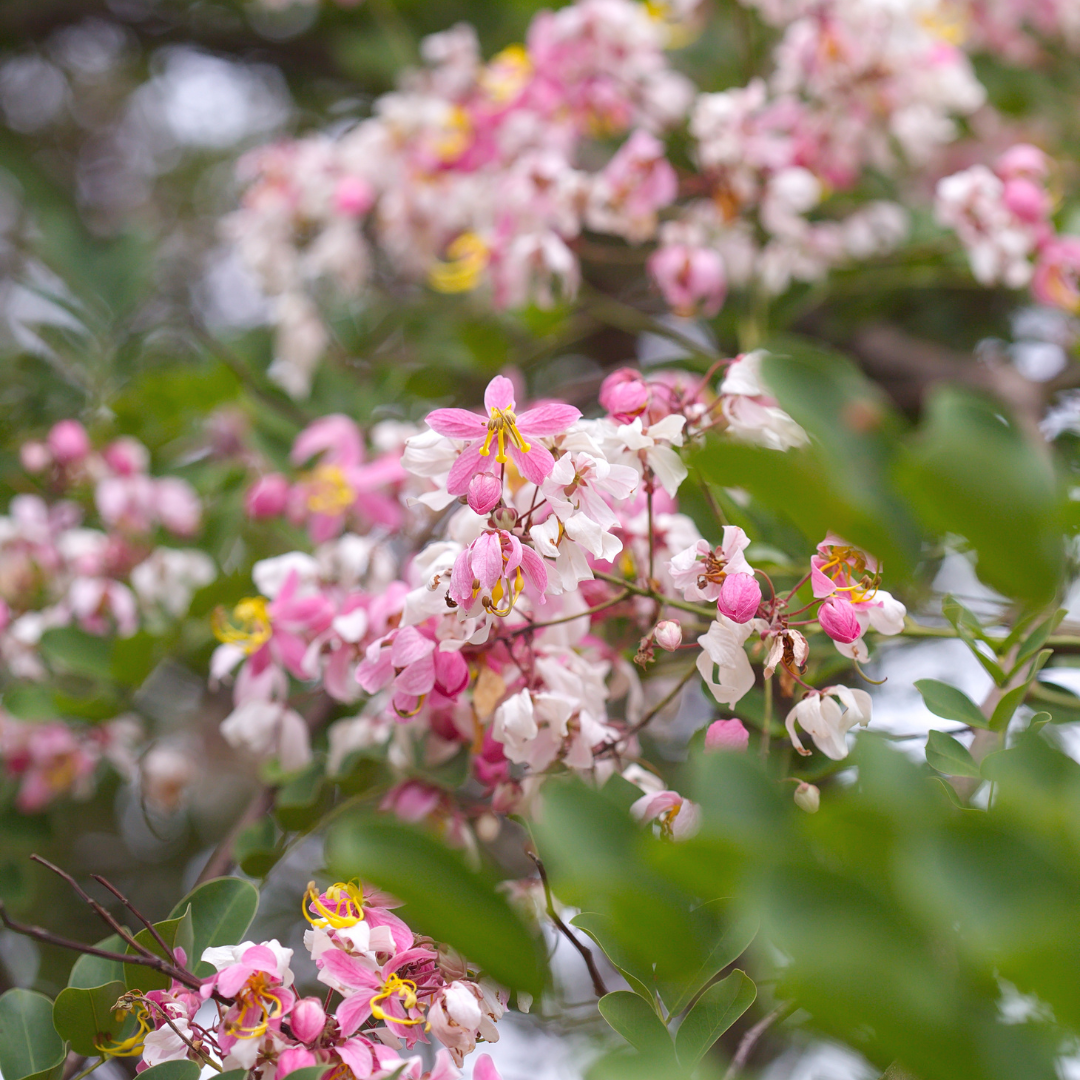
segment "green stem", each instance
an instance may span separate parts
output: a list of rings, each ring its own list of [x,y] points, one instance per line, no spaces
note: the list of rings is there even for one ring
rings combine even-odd
[[[661,601],[663,605],[685,611],[698,616],[710,622],[716,619],[716,610],[707,608],[661,595],[654,590],[638,586],[614,575],[594,570],[594,577],[625,589],[634,594],[652,599]]]
[[[95,1062],[87,1068],[73,1076],[70,1080],[82,1080],[105,1062],[105,1058],[101,1057]]]

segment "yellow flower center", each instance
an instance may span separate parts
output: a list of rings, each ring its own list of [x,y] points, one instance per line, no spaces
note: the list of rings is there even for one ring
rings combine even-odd
[[[415,1008],[418,1003],[416,982],[402,979],[394,972],[386,980],[382,991],[371,999],[370,1005],[372,1014],[379,1021],[391,1021],[395,1023],[407,1025],[414,1025],[422,1023],[422,1019],[400,1019],[386,1014],[379,1003],[395,996],[399,997],[405,1009]]]
[[[249,597],[240,601],[229,615],[223,608],[216,609],[212,618],[212,627],[214,635],[223,643],[238,645],[246,654],[251,655],[264,645],[272,637],[272,628],[267,608],[269,602],[263,597]]]
[[[487,434],[480,451],[481,456],[489,456],[493,440],[497,440],[496,462],[503,463],[507,461],[505,446],[507,438],[521,453],[527,453],[531,449],[530,444],[526,443],[517,426],[516,416],[512,409],[501,409],[490,407],[491,417],[487,424]]]
[[[919,23],[927,32],[951,45],[959,46],[967,39],[969,32],[969,18],[959,5],[946,0],[934,10],[926,11],[919,16]]]
[[[877,591],[881,575],[869,573],[864,554],[856,548],[846,546],[834,546],[831,550],[830,557],[819,569],[835,584],[837,593],[847,592],[849,601],[854,604],[872,600]],[[836,583],[841,574],[845,574],[856,583],[849,585],[840,585]]]
[[[447,248],[447,261],[435,261],[428,272],[429,283],[436,290],[445,293],[454,293],[470,291],[476,287],[490,260],[490,252],[484,240],[474,232],[465,232],[458,236]]]
[[[314,882],[310,882],[306,891],[302,908],[304,916],[313,927],[320,928],[345,929],[353,926],[364,919],[363,904],[363,892],[359,882],[354,880],[347,883],[339,882],[328,887],[324,894],[320,895]],[[314,917],[310,913],[312,909],[317,913]]]
[[[236,996],[235,1003],[240,1010],[238,1018],[226,1025],[226,1033],[241,1039],[259,1038],[266,1033],[270,1021],[279,1018],[283,1013],[282,1003],[269,985],[269,976],[266,972],[258,971],[248,979],[247,983]],[[249,1012],[256,1015],[253,1023],[249,1017]]]
[[[516,98],[532,75],[533,65],[524,46],[517,44],[508,47],[493,57],[481,75],[479,81],[481,87],[490,100],[498,104],[505,104]]]
[[[467,112],[459,106],[453,106],[450,110],[449,117],[444,129],[437,135],[431,148],[438,159],[446,164],[460,157],[468,147],[472,139],[473,131],[472,122]]]
[[[110,1044],[106,1041],[95,1040],[93,1044],[95,1049],[105,1057],[137,1057],[143,1053],[145,1036],[153,1030],[149,1020],[148,1012],[145,1007],[140,1006],[134,1013],[138,1024],[138,1030],[131,1036],[124,1040]],[[123,1005],[126,999],[122,998],[120,1004],[124,1006],[114,1013],[115,1019],[119,1021],[123,1012],[131,1011],[130,1005]]]
[[[356,497],[343,472],[337,465],[319,465],[304,478],[308,489],[307,498],[307,507],[311,512],[335,516],[344,512],[352,505]]]

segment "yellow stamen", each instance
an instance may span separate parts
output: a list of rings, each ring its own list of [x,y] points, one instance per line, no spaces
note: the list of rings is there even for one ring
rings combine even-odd
[[[307,506],[312,512],[336,516],[347,510],[355,502],[356,494],[349,484],[342,470],[336,465],[320,465],[304,478],[308,488]]]
[[[267,1032],[270,1021],[279,1018],[283,1013],[282,1003],[268,986],[269,977],[266,972],[259,971],[250,977],[245,987],[236,995],[235,1002],[240,1009],[240,1017],[250,1010],[258,1010],[261,1018],[253,1025],[246,1025],[240,1020],[227,1024],[225,1029],[227,1033],[241,1039],[259,1038]]]
[[[447,248],[448,261],[435,261],[428,272],[428,280],[433,288],[444,293],[454,293],[470,291],[476,287],[490,260],[490,253],[487,245],[481,237],[473,232],[466,232],[458,236]]]
[[[489,456],[493,439],[497,439],[496,462],[507,463],[505,448],[507,436],[513,446],[523,453],[528,453],[532,447],[525,440],[517,426],[516,414],[511,408],[503,409],[491,407],[491,416],[487,425],[487,434],[479,452],[483,456]]]
[[[481,87],[490,100],[498,104],[505,104],[516,98],[532,75],[533,65],[524,46],[517,44],[506,48],[494,56],[480,76],[479,81]]]
[[[223,608],[216,609],[212,618],[212,631],[219,641],[240,646],[246,654],[250,655],[263,646],[272,637],[272,628],[268,610],[268,601],[262,597],[250,597],[242,600],[236,605],[231,614],[227,614]]]
[[[370,1005],[372,1014],[376,1019],[384,1022],[388,1021],[405,1025],[415,1025],[423,1022],[421,1018],[411,1019],[401,1019],[387,1015],[378,1002],[386,1000],[395,995],[399,996],[406,1010],[417,1007],[417,988],[415,982],[402,979],[394,972],[387,978],[382,991],[371,999]]]
[[[326,899],[333,908],[324,903],[314,883],[310,882],[304,897],[302,909],[305,918],[315,928],[345,929],[353,926],[364,919],[362,886],[356,879],[347,883],[339,882],[328,887],[325,892]],[[313,908],[318,916],[314,917],[309,912]]]
[[[140,1007],[135,1014],[139,1027],[135,1034],[124,1040],[114,1043],[110,1046],[107,1042],[93,1041],[94,1048],[105,1057],[134,1057],[139,1056],[143,1053],[145,1036],[153,1030],[152,1026],[149,1022],[148,1012],[144,1007]],[[122,1009],[117,1012],[117,1019],[120,1012],[128,1010]]]
[[[411,718],[415,716],[421,711],[427,695],[419,695],[416,707],[409,712],[403,712],[394,705],[394,710],[397,716],[403,719]]]

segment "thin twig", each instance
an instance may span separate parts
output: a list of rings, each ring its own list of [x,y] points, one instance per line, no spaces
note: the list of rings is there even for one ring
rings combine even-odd
[[[82,1080],[93,1072],[105,1062],[105,1058],[101,1057],[95,1062],[87,1068],[79,1072],[69,1079],[71,1080]]]
[[[796,1005],[792,1002],[777,1006],[760,1021],[745,1032],[741,1040],[730,1065],[723,1080],[733,1080],[746,1063],[757,1043],[770,1026],[790,1015],[795,1009]]]
[[[642,730],[676,698],[697,671],[696,664],[685,672],[673,689],[647,713],[624,733],[624,738],[635,734]]]
[[[194,990],[200,990],[202,983],[199,979],[187,972],[175,967],[161,957],[118,953],[68,939],[39,927],[17,922],[9,917],[2,903],[0,903],[0,922],[12,931],[45,943],[124,964],[131,964],[149,967]]]
[[[557,928],[571,943],[583,958],[592,980],[594,991],[598,997],[606,996],[608,991],[597,967],[591,950],[577,939],[568,926],[564,923],[555,910],[549,882],[544,864],[537,854],[532,851],[526,851],[527,855],[536,865],[545,894],[547,913]]]
[[[273,803],[274,789],[269,786],[262,786],[255,794],[245,809],[216,847],[197,878],[196,885],[227,874],[233,863],[233,853],[236,842],[243,831],[268,812]]]
[[[120,891],[101,875],[91,874],[92,878],[109,891],[144,925],[158,945],[163,949],[165,957],[175,966],[179,966],[171,947],[166,943],[154,925]]]
[[[595,578],[623,588],[636,595],[662,601],[663,605],[685,611],[710,621],[715,620],[715,609],[707,608],[687,602],[664,596],[651,589],[642,587],[617,576],[593,569],[593,573]]]
[[[540,623],[530,623],[512,630],[506,635],[512,637],[520,634],[538,630],[574,621],[578,619],[588,617],[621,603],[630,597],[632,593],[629,589],[625,589],[621,594],[601,604],[577,613]]]
[[[194,1054],[207,1065],[219,1072],[223,1071],[222,1066],[213,1061],[205,1052],[198,1049],[176,1026],[164,1007],[159,1003],[144,996],[140,999],[144,1004],[152,1006],[159,1011],[163,1020]]]

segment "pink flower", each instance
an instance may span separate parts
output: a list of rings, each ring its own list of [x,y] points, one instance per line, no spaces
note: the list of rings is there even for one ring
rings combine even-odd
[[[1003,153],[996,162],[995,171],[1003,180],[1022,178],[1033,180],[1044,180],[1049,172],[1049,160],[1043,151],[1031,144],[1016,144]]]
[[[356,176],[347,176],[339,179],[334,196],[335,207],[339,213],[347,217],[362,217],[375,203],[375,193],[371,186],[363,178]]]
[[[663,620],[655,626],[654,635],[656,642],[661,648],[672,652],[678,649],[682,642],[682,630],[680,624],[674,620]]]
[[[658,819],[662,834],[673,840],[685,839],[696,832],[700,819],[700,810],[697,805],[686,799],[674,791],[666,790],[643,796],[631,805],[630,812],[635,819],[644,824]]]
[[[713,550],[705,539],[697,540],[694,545],[676,554],[667,565],[673,585],[690,601],[718,601],[726,576],[738,574],[753,576],[753,569],[742,554],[750,542],[744,531],[736,526],[724,526],[722,543]]]
[[[1049,213],[1051,204],[1050,197],[1044,188],[1030,180],[1021,177],[1005,181],[1002,197],[1004,205],[1021,220],[1030,224],[1035,224],[1044,221]]]
[[[701,315],[708,318],[716,315],[723,306],[727,285],[724,263],[719,253],[711,249],[680,244],[667,244],[657,249],[648,259],[647,270],[675,314],[686,317]]]
[[[426,417],[429,426],[441,435],[468,442],[450,471],[446,490],[453,495],[465,494],[474,475],[480,472],[493,472],[496,465],[512,460],[523,477],[535,484],[540,485],[552,471],[554,460],[549,450],[535,440],[562,433],[581,416],[580,410],[558,402],[541,405],[516,416],[513,383],[505,376],[495,376],[485,390],[485,406],[490,414],[489,420],[463,409],[451,408],[435,410]],[[492,444],[496,445],[496,453],[492,456]]]
[[[327,1017],[320,1000],[315,997],[307,997],[300,1000],[295,1004],[291,1015],[290,1026],[293,1036],[306,1045],[315,1042],[322,1033],[326,1025]]]
[[[44,472],[52,464],[52,456],[46,444],[38,441],[31,441],[22,444],[20,448],[20,462],[22,466],[28,473],[37,474]]]
[[[124,436],[115,440],[104,449],[102,457],[112,471],[121,476],[130,476],[148,471],[150,460],[149,453],[144,445],[136,439]]]
[[[47,438],[47,445],[55,461],[62,466],[77,465],[89,455],[91,448],[90,440],[82,424],[74,420],[64,420],[57,423],[50,431]]]
[[[468,684],[468,668],[459,650],[452,648],[445,649],[412,625],[393,630],[368,646],[364,659],[357,668],[356,679],[369,694],[392,684],[394,691],[393,706],[401,717],[414,714],[424,698],[434,690],[449,698],[455,698]]]
[[[1032,294],[1042,303],[1057,307],[1073,314],[1080,313],[1080,236],[1060,236],[1046,243],[1040,250],[1032,283]]]
[[[630,423],[634,418],[644,412],[649,403],[651,392],[649,384],[641,377],[641,373],[631,368],[621,368],[607,376],[602,382],[599,393],[599,402],[615,420],[622,424]]]
[[[878,561],[862,550],[853,546],[830,532],[817,547],[817,554],[811,557],[811,581],[814,597],[821,599],[843,592],[853,604],[873,595],[878,573]]]
[[[746,623],[755,617],[762,599],[761,589],[753,575],[739,572],[727,574],[721,586],[717,603],[720,612],[737,623]]]
[[[850,602],[839,596],[834,596],[825,600],[819,608],[818,619],[822,629],[828,636],[841,643],[849,644],[861,636],[863,630],[854,608]]]
[[[245,497],[245,510],[248,516],[254,519],[276,517],[284,513],[288,502],[290,486],[286,477],[278,473],[272,473],[258,479],[248,490]]]
[[[169,531],[181,536],[190,536],[198,529],[201,519],[201,502],[190,484],[180,478],[166,477],[155,481],[155,498],[157,515],[163,526]]]
[[[678,194],[678,181],[675,171],[664,155],[664,144],[652,134],[639,129],[629,138],[594,179],[586,216],[589,227],[597,231],[621,235],[634,244],[655,235],[657,225],[657,211],[671,204]]]
[[[467,612],[479,604],[484,609],[500,616],[509,615],[527,581],[534,587],[542,605],[547,584],[547,571],[541,558],[531,547],[522,544],[518,537],[504,530],[486,530],[465,549],[454,562],[448,596],[461,608]]]
[[[712,751],[727,751],[746,752],[750,735],[740,720],[736,718],[715,720],[708,728],[705,737],[705,749]]]
[[[42,723],[24,723],[0,716],[0,753],[9,774],[22,779],[14,805],[23,813],[36,813],[58,797],[70,794],[88,793],[88,784],[100,759],[100,752],[94,744],[81,739],[66,725],[60,722]]]

